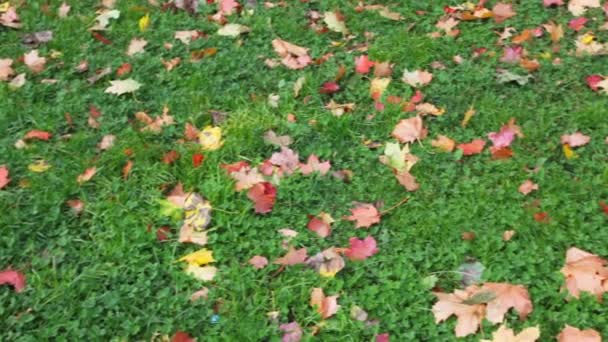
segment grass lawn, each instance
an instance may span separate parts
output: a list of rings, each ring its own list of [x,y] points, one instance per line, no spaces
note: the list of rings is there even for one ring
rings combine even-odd
[[[525,285],[535,308],[524,321],[510,310],[504,320],[516,331],[539,325],[542,341],[553,340],[566,324],[582,329],[592,328],[608,339],[608,305],[589,293],[569,301],[561,269],[568,249],[573,246],[608,259],[608,217],[598,202],[608,200],[608,96],[587,86],[586,76],[608,74],[606,55],[575,54],[577,40],[593,31],[585,46],[608,42],[603,9],[593,7],[580,15],[590,20],[577,32],[567,24],[575,17],[565,5],[546,8],[541,0],[509,1],[517,15],[498,23],[492,18],[459,22],[453,37],[434,27],[458,1],[377,1],[402,18],[396,21],[380,15],[381,9],[357,9],[357,1],[333,0],[284,1],[267,7],[262,1],[239,1],[243,7],[224,17],[228,22],[249,26],[250,32],[234,37],[217,35],[220,25],[209,17],[218,12],[218,5],[201,1],[197,14],[134,0],[117,1],[114,7],[121,14],[94,38],[91,32],[101,1],[65,1],[72,7],[64,19],[57,16],[60,1],[13,1],[23,26],[19,29],[0,26],[0,59],[13,59],[14,74],[0,84],[0,164],[10,170],[11,181],[0,190],[0,269],[13,268],[26,276],[26,288],[17,294],[11,286],[0,286],[0,336],[3,341],[79,340],[120,341],[160,340],[181,330],[201,341],[280,341],[283,334],[278,325],[296,321],[303,330],[303,341],[373,341],[379,334],[388,333],[392,341],[474,341],[490,337],[497,327],[484,319],[479,331],[464,338],[455,337],[455,318],[436,324],[432,309],[437,300],[432,291],[451,292],[462,287],[459,266],[477,260],[485,267],[480,281]],[[331,170],[323,176],[319,172],[268,177],[277,191],[273,209],[267,214],[257,214],[247,191],[235,192],[235,182],[221,165],[247,161],[253,168],[281,150],[262,139],[268,130],[293,138],[290,147],[304,163],[311,154],[331,162]],[[178,241],[182,219],[167,216],[167,194],[179,183],[208,200],[212,207],[206,248],[213,251],[217,273],[212,281],[202,281],[184,272],[186,264],[176,260],[203,247]],[[390,168],[379,161],[396,125],[421,110],[403,111],[418,88],[425,100],[446,112],[422,117],[429,134],[408,146],[419,160],[411,170],[420,188],[410,192],[400,185]],[[349,248],[349,238],[373,236],[379,252],[363,261],[345,260],[346,266],[333,277],[324,277],[305,264],[282,267],[272,262],[286,254],[286,245],[306,249],[310,257],[330,247]],[[355,58],[363,54],[373,61],[394,63],[391,82],[378,100],[371,99],[369,89],[375,72],[355,73]],[[314,62],[301,69],[267,65],[266,59],[280,60],[271,43],[276,37],[306,48]],[[498,160],[491,155],[488,133],[498,131],[513,117],[525,136],[514,139],[511,157]],[[198,127],[220,126],[224,142],[218,150],[207,150],[183,137],[186,122]],[[345,218],[355,202],[375,203],[383,213],[380,222],[362,230]],[[446,153],[430,144],[439,135],[446,135],[459,144],[482,138],[487,143],[482,153],[464,157],[461,149]],[[325,320],[309,302],[313,288],[322,288],[326,295],[338,295],[339,311]],[[135,114],[161,115],[165,105],[174,121],[156,133],[145,130]],[[349,34],[328,30],[323,18],[310,19],[309,12],[340,11]],[[309,217],[325,212],[335,218],[330,235],[323,238],[307,228]],[[566,156],[559,137],[578,131],[591,137],[590,143],[574,148],[575,157]],[[432,82],[414,88],[400,80],[405,69],[432,72]],[[137,91],[119,96],[105,92],[112,80],[133,79],[142,85]],[[35,74],[20,58],[35,48],[47,60],[42,71]],[[52,30],[54,39],[33,48],[21,42],[27,33]],[[24,147],[14,145],[33,129],[53,133],[48,141],[29,139]],[[325,107],[331,101],[357,104],[354,109],[338,117]],[[503,59],[503,49],[519,45],[528,53],[510,64]],[[555,43],[542,25],[552,21],[563,26],[564,36]],[[528,78],[523,82],[497,82],[497,68]],[[328,95],[319,91],[325,82],[333,82],[344,65],[339,91]],[[125,53],[133,37],[146,39],[145,51],[130,56]],[[174,38],[176,31],[199,30],[201,36],[186,44]],[[267,257],[269,265],[257,270],[247,262],[255,255]],[[369,314],[366,323],[351,317],[351,308],[356,305]],[[539,68],[531,73],[519,65],[519,59],[538,60]],[[517,189],[528,178],[539,188],[525,196]],[[26,75],[26,83],[17,89],[7,82],[21,72]],[[103,151],[97,146],[105,135],[115,135],[113,146]],[[350,170],[353,178],[347,183],[331,175],[337,170]],[[32,172],[31,165],[42,159],[52,167],[43,172]],[[77,177],[93,166],[97,173],[87,182],[77,182]],[[112,71],[92,84],[86,80],[105,67]],[[209,296],[192,302],[189,296],[205,286]],[[287,242],[278,231],[288,227],[299,234]],[[512,38],[540,27],[527,40],[513,44]],[[66,202],[79,199],[85,205],[78,215]],[[163,155],[174,150],[181,156],[171,163],[163,163]],[[169,72],[162,63],[177,57],[182,61]],[[476,113],[465,127],[460,123],[471,106]],[[138,22],[148,12],[150,25],[142,33]],[[506,26],[514,28],[512,36],[497,43]],[[192,159],[196,152],[205,155],[202,164],[195,168]],[[157,229],[168,226],[167,239],[159,242]],[[300,77],[306,79],[297,97],[294,85]],[[212,113],[226,113],[224,122],[215,123]],[[116,71],[127,62],[132,70],[119,76]],[[451,16],[459,21],[465,10],[456,8]],[[511,240],[503,241],[503,231],[516,231]],[[122,170],[129,160],[133,166],[127,178]],[[86,71],[75,70],[84,60],[89,64]],[[466,232],[474,232],[474,239],[462,239]],[[491,0],[485,5],[490,11],[497,1]]]

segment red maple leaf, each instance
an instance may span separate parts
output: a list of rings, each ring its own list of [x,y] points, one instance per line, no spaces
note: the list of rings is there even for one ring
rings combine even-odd
[[[269,213],[272,209],[275,203],[277,190],[271,183],[267,182],[262,182],[256,184],[250,188],[248,192],[247,197],[255,203],[254,209],[256,213],[263,214]]]

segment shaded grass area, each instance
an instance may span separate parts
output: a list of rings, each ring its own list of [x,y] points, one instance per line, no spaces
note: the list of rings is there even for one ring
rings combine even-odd
[[[568,33],[562,43],[562,65],[553,67],[547,59],[529,84],[522,86],[496,84],[494,74],[501,52],[495,45],[497,31],[508,25],[519,29],[535,27],[551,19],[564,23],[571,18],[564,8],[547,10],[534,1],[519,3],[518,16],[504,24],[477,22],[463,24],[461,37],[432,40],[426,36],[442,13],[443,2],[394,6],[406,20],[392,23],[372,12],[356,13],[349,1],[295,2],[284,8],[257,8],[254,15],[233,20],[253,28],[239,46],[234,39],[213,35],[218,27],[204,18],[214,10],[207,6],[199,17],[152,10],[152,29],[139,34],[140,2],[120,1],[121,17],[106,34],[114,43],[107,47],[93,40],[86,29],[94,16],[94,1],[73,2],[71,16],[63,21],[40,13],[39,2],[30,2],[20,9],[24,29],[1,31],[0,58],[17,58],[29,50],[20,44],[23,33],[51,29],[56,39],[39,49],[42,55],[61,50],[62,56],[49,62],[43,74],[28,77],[28,83],[16,92],[0,83],[0,163],[10,166],[13,184],[0,192],[0,268],[10,265],[27,273],[28,289],[17,296],[7,287],[0,288],[0,330],[4,340],[37,340],[60,336],[70,339],[150,339],[154,333],[171,334],[179,329],[205,340],[277,340],[281,334],[265,313],[279,310],[281,323],[297,320],[303,327],[317,324],[321,319],[308,303],[311,289],[316,286],[340,295],[341,310],[323,326],[317,338],[326,341],[371,340],[376,333],[389,332],[395,340],[454,340],[453,320],[436,326],[430,309],[435,297],[420,281],[434,273],[445,291],[458,287],[457,275],[450,273],[471,256],[485,264],[484,280],[527,285],[536,308],[524,324],[509,313],[509,324],[518,329],[540,323],[544,340],[556,335],[565,324],[595,328],[607,337],[607,307],[588,296],[568,303],[560,290],[565,251],[571,245],[608,257],[606,220],[596,203],[608,196],[606,99],[587,89],[583,77],[604,71],[604,57],[575,58],[564,51],[572,49],[574,34]],[[452,154],[435,153],[428,140],[412,146],[412,152],[422,158],[413,171],[422,188],[408,195],[377,158],[380,152],[363,146],[362,140],[389,141],[394,124],[410,115],[391,105],[368,122],[365,117],[374,111],[365,78],[350,72],[342,82],[344,90],[333,97],[338,102],[357,102],[357,110],[337,119],[322,107],[329,99],[317,93],[321,83],[333,79],[340,64],[353,69],[353,55],[328,44],[342,38],[337,32],[320,35],[306,28],[305,14],[309,9],[322,10],[342,9],[357,42],[364,42],[363,31],[377,34],[369,43],[369,59],[395,62],[394,79],[387,92],[408,98],[413,91],[397,79],[402,69],[428,69],[431,62],[440,60],[449,68],[435,71],[435,79],[424,91],[427,100],[447,109],[445,115],[427,120],[430,138],[443,133],[460,142],[483,136],[515,117],[527,136],[514,144],[514,159],[493,162],[487,153],[457,161]],[[164,185],[180,182],[207,197],[215,208],[209,245],[220,269],[207,300],[191,303],[188,296],[202,285],[186,275],[175,260],[196,248],[175,242],[161,243],[146,229],[172,223],[159,214],[157,199],[162,198]],[[245,159],[260,163],[276,150],[262,142],[261,136],[269,129],[294,137],[293,147],[303,158],[313,153],[332,162],[333,169],[351,169],[355,176],[349,185],[321,175],[282,179],[273,213],[265,216],[255,215],[245,194],[238,194],[219,165]],[[257,253],[272,259],[284,254],[277,229],[290,227],[300,232],[292,244],[309,248],[309,256],[330,246],[347,246],[349,237],[373,235],[381,252],[364,262],[348,264],[334,279],[322,279],[313,271],[296,265],[275,276],[276,265],[256,272],[245,262]],[[337,217],[347,214],[352,201],[395,203],[410,195],[409,202],[390,213],[368,231],[354,230],[349,222],[337,221],[331,236],[323,240],[306,230],[307,215],[326,211]],[[194,170],[189,159],[198,147],[177,143],[187,121],[201,127],[211,123],[210,109],[231,113],[222,127],[226,142],[220,151],[208,153],[202,167]],[[132,63],[131,77],[145,85],[136,94],[117,97],[103,93],[108,78],[91,85],[72,68],[85,58],[94,69]],[[310,48],[312,56],[335,53],[328,62],[299,71],[264,68],[263,58],[273,56],[270,43],[276,36]],[[136,111],[159,114],[166,103],[178,124],[156,135],[140,132],[132,123]],[[577,150],[579,159],[564,159],[558,136],[578,130],[593,136],[590,144]],[[35,143],[27,150],[15,150],[13,143],[31,129],[42,129],[55,133],[52,143]],[[381,323],[370,328],[350,318],[348,312],[353,303],[362,307]],[[210,37],[195,41],[188,47],[172,39],[175,30],[207,31]],[[132,37],[143,37],[150,42],[144,54],[128,57],[124,53]],[[497,53],[456,65],[450,61],[454,55],[470,56],[475,47],[485,47]],[[198,63],[188,62],[189,52],[215,46],[219,53]],[[117,135],[117,146],[101,154],[95,148],[104,134]],[[133,150],[134,169],[128,180],[120,178],[127,148]],[[539,191],[525,198],[516,189],[529,177],[541,186]],[[86,202],[85,214],[74,217],[64,202],[74,197]],[[26,165],[43,158],[54,166],[44,174],[29,173]],[[75,177],[92,164],[99,167],[95,178],[81,187]],[[102,110],[99,131],[86,124],[90,104]],[[307,78],[301,94],[311,96],[306,104],[292,93],[293,84],[301,75]],[[551,50],[548,39],[525,43],[533,55]],[[184,62],[172,72],[165,72],[160,59],[181,56]],[[459,126],[463,113],[473,104],[478,113],[465,130]],[[162,155],[173,148],[183,156],[173,166],[161,163]],[[279,108],[270,108],[265,100],[270,92],[281,95]],[[547,225],[534,221],[533,213],[545,210],[552,219]],[[502,242],[502,231],[514,229],[518,235],[509,243]],[[222,303],[217,324],[211,322],[215,304]],[[462,241],[461,232],[475,231],[475,241]],[[58,79],[57,85],[38,84],[45,77]],[[74,128],[64,122],[65,111],[74,117]],[[286,122],[287,112],[296,114],[297,123]],[[525,167],[541,166],[540,173],[526,172]],[[175,43],[172,51],[162,48],[165,41]],[[413,10],[426,10],[426,16],[416,16]],[[541,200],[539,209],[531,208],[535,199]],[[15,185],[26,179],[28,188]],[[494,329],[484,325],[486,336]]]

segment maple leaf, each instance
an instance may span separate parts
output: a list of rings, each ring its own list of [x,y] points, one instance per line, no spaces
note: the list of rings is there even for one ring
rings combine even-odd
[[[209,289],[205,287],[204,287],[194,292],[190,297],[190,301],[194,302],[200,298],[207,299],[208,297]]]
[[[281,63],[290,69],[301,69],[305,67],[313,61],[308,54],[308,49],[301,47],[278,38],[272,41],[273,48],[278,55],[282,58]]]
[[[33,50],[24,55],[24,64],[34,73],[39,73],[43,71],[45,67],[46,62],[46,58],[44,57],[39,57],[38,52],[38,50]]]
[[[415,191],[419,188],[419,184],[417,182],[415,177],[408,171],[396,171],[395,169],[395,175],[399,183],[406,188],[407,191]]]
[[[247,166],[230,173],[230,177],[237,181],[235,184],[235,191],[240,192],[240,191],[249,189],[257,184],[265,181],[264,177],[259,172],[257,167],[251,168]]]
[[[576,298],[579,298],[581,291],[590,293],[596,295],[598,299],[602,298],[604,292],[608,291],[608,268],[606,267],[608,261],[598,256],[572,246],[566,253],[566,265],[559,271],[566,277],[566,287],[569,293]]]
[[[492,141],[493,147],[498,148],[502,148],[509,147],[512,143],[515,137],[516,133],[510,125],[506,125],[501,128],[499,132],[490,132],[488,135],[488,139]]]
[[[25,287],[26,283],[26,279],[24,274],[18,271],[8,269],[6,270],[0,271],[0,285],[8,284],[14,287],[15,292],[19,293],[23,291]]]
[[[0,81],[8,81],[15,73],[11,66],[13,64],[13,60],[11,59],[0,59]]]
[[[272,145],[279,146],[279,147],[283,146],[287,147],[288,146],[293,142],[291,137],[287,135],[282,136],[278,136],[273,130],[268,130],[270,131],[265,132],[264,137],[263,135],[264,142]]]
[[[325,296],[323,289],[319,288],[313,288],[311,295],[310,303],[311,307],[316,308],[317,312],[318,312],[324,320],[332,316],[337,312],[340,307],[337,303],[338,295],[329,296]]]
[[[9,4],[8,8],[6,8],[5,12],[0,14],[0,24],[4,26],[13,28],[17,29],[22,27],[22,22],[21,24],[19,16],[17,13],[15,7],[11,6],[9,2],[6,2],[1,5],[6,6],[8,6],[5,4]]]
[[[187,30],[185,31],[176,31],[174,34],[174,38],[181,41],[183,43],[187,45],[189,45],[191,41],[191,40],[195,39],[199,37],[199,35],[198,31],[194,30]]]
[[[578,17],[580,18],[576,18],[569,21],[568,26],[571,29],[575,31],[579,31],[585,27],[585,25],[588,21],[588,19],[584,17]]]
[[[136,81],[132,79],[127,79],[125,80],[118,80],[110,81],[111,85],[110,87],[106,88],[104,92],[107,93],[114,94],[119,96],[126,93],[131,93],[137,91],[142,85]]]
[[[201,267],[194,264],[189,264],[185,270],[186,273],[202,281],[211,281],[215,276],[217,272],[217,268],[212,266],[207,266]]]
[[[77,177],[77,182],[80,184],[82,184],[88,181],[95,175],[97,171],[96,167],[90,167],[92,168],[87,168],[83,173],[78,176]]]
[[[445,152],[452,152],[456,146],[455,141],[444,135],[438,135],[436,139],[431,141],[431,145]]]
[[[344,18],[342,14],[337,12],[329,12],[329,11],[324,13],[324,21],[330,30],[344,34],[348,34],[349,32],[345,25]]]
[[[493,323],[499,323],[504,320],[504,316],[509,309],[513,308],[518,312],[520,320],[524,320],[533,309],[533,306],[526,288],[520,285],[513,285],[505,283],[485,283],[480,290],[483,292],[490,292],[496,297],[487,303],[486,312],[486,318]]]
[[[320,162],[317,156],[313,154],[311,154],[308,159],[306,164],[300,163],[299,167],[300,171],[303,175],[307,175],[312,173],[316,171],[323,175],[327,174],[331,167],[331,165],[329,161]]]
[[[226,15],[230,15],[240,6],[238,2],[234,0],[219,0],[218,2],[219,10],[222,14]]]
[[[298,169],[300,165],[299,158],[298,154],[289,148],[282,146],[280,152],[276,152],[271,155],[270,161],[272,164],[280,167],[282,171],[288,174],[291,174]]]
[[[431,82],[433,75],[426,71],[421,70],[409,71],[405,69],[402,77],[402,81],[408,84],[413,87],[423,86]]]
[[[589,329],[581,330],[575,327],[570,326],[566,324],[564,328],[556,338],[558,342],[601,342],[602,340],[601,336],[599,332],[593,329]]]
[[[493,16],[496,23],[501,23],[506,20],[516,15],[516,12],[513,11],[512,4],[507,4],[500,2],[496,4],[495,5],[492,9]]]
[[[481,290],[477,285],[472,285],[463,290],[456,289],[453,293],[447,293],[435,292],[434,295],[439,299],[432,308],[436,323],[440,323],[454,314],[457,318],[457,323],[455,329],[456,337],[463,337],[475,333],[478,329],[485,314],[485,307],[483,303],[472,303],[468,304],[470,300],[474,298],[476,294]]]
[[[66,2],[63,2],[58,9],[58,17],[61,18],[66,18],[71,8]]]
[[[249,259],[248,263],[252,265],[253,267],[257,269],[261,269],[265,267],[268,263],[268,259],[262,256],[256,255]]]
[[[269,213],[272,209],[275,203],[277,190],[271,183],[267,182],[262,182],[256,184],[250,188],[248,192],[247,197],[254,202],[254,209],[255,213],[264,214]]]
[[[170,342],[196,342],[196,339],[191,337],[188,333],[180,331],[177,331],[172,337]]]
[[[198,266],[206,265],[215,261],[211,251],[205,248],[204,248],[197,251],[181,257],[178,261],[184,261],[188,263],[188,264],[192,264]]]
[[[97,144],[98,149],[102,151],[107,150],[114,146],[114,144],[116,140],[116,136],[114,135],[106,135],[102,137],[102,139],[98,145]]]
[[[532,192],[533,191],[540,189],[539,188],[538,184],[533,183],[531,180],[526,180],[519,186],[518,191],[524,195],[526,195]]]
[[[537,326],[524,329],[519,334],[515,335],[514,331],[506,326],[506,324],[502,324],[492,335],[493,339],[491,340],[482,339],[480,342],[533,342],[540,338],[540,330]]]
[[[323,277],[334,277],[338,272],[344,268],[345,264],[343,258],[339,255],[335,247],[331,247],[307,259],[306,264],[313,268]]]
[[[424,126],[422,118],[420,116],[417,116],[401,120],[395,127],[392,133],[392,136],[399,140],[402,143],[409,143],[413,142],[417,140],[421,140],[425,138],[428,132]]]
[[[596,75],[591,75],[586,77],[585,79],[588,86],[590,88],[594,91],[598,91],[599,89],[598,84],[600,84],[600,82],[604,80],[604,79],[605,78],[600,75],[594,74]],[[0,62],[1,64],[1,60]]]
[[[207,126],[202,130],[200,131],[199,136],[199,143],[204,151],[211,151],[219,149],[223,144],[222,135],[222,131],[220,127]]]
[[[47,141],[53,136],[52,133],[46,131],[38,130],[30,130],[25,134],[23,139],[27,141],[28,140],[40,140]]]
[[[190,193],[185,199],[183,207],[184,211],[184,224],[189,225],[193,227],[195,231],[201,231],[205,229],[210,223],[211,219],[211,210],[212,208],[210,202],[206,200],[200,195],[196,193]]]
[[[362,56],[355,57],[355,71],[358,73],[362,74],[366,74],[370,72],[372,66],[373,67],[375,63],[375,62],[369,60],[368,56],[366,55],[360,55]]]
[[[100,13],[95,19],[97,22],[93,27],[89,28],[89,31],[101,31],[106,30],[108,25],[109,25],[110,19],[118,19],[120,16],[120,11],[118,10],[103,10],[97,13]]]
[[[522,46],[506,46],[508,47],[504,47],[503,54],[503,55],[500,59],[501,62],[515,64],[515,63],[519,63],[521,61],[524,50]]]
[[[229,23],[220,28],[217,32],[219,36],[237,37],[242,34],[245,33],[249,32],[252,30],[248,27],[240,24],[233,23]]]
[[[285,333],[282,337],[281,342],[299,342],[301,339],[303,334],[302,329],[298,323],[294,321],[289,323],[279,325],[279,329]]]
[[[356,221],[355,228],[368,228],[373,225],[380,222],[381,215],[375,206],[371,204],[367,203],[360,203],[356,205],[356,207],[350,210],[352,215],[345,218],[350,221]]]
[[[485,145],[485,141],[481,139],[476,139],[469,143],[465,143],[457,145],[457,148],[462,150],[464,155],[466,156],[478,154],[482,152]]]
[[[9,184],[11,180],[9,177],[9,169],[4,165],[0,165],[0,189],[4,188],[7,184]]]
[[[591,139],[590,136],[585,135],[579,132],[575,132],[577,133],[562,135],[560,139],[561,144],[566,144],[571,147],[576,147],[583,146],[589,143],[590,139]]]
[[[126,53],[128,56],[132,56],[135,54],[144,52],[144,48],[149,43],[144,39],[137,38],[133,38],[130,42]]]
[[[570,0],[568,3],[568,10],[575,16],[580,16],[584,14],[587,10],[589,8],[597,8],[601,7],[600,0]]]
[[[281,265],[288,266],[304,263],[307,258],[307,250],[305,247],[298,249],[294,249],[296,248],[290,246],[288,252],[282,257],[277,259],[272,263]]]
[[[551,21],[548,23],[543,25],[546,31],[550,34],[552,42],[556,43],[560,41],[564,34],[563,28],[561,24],[556,24],[555,22]]]
[[[350,238],[349,241],[350,246],[345,250],[344,255],[348,257],[351,260],[356,261],[364,260],[374,255],[378,252],[375,239],[371,236],[367,236],[366,238],[362,239],[358,239],[355,237]]]
[[[186,223],[184,223],[181,228],[179,234],[178,241],[181,243],[191,243],[203,246],[207,244],[207,232],[203,231],[197,231],[194,225]]]
[[[334,116],[340,117],[341,116],[345,113],[350,112],[354,110],[356,106],[354,103],[351,103],[339,104],[332,100],[330,100],[330,102],[324,107],[330,110]]]
[[[389,78],[377,78],[377,77],[371,80],[369,93],[371,97],[376,100],[379,100],[392,80]]]
[[[323,238],[327,237],[331,232],[331,225],[334,221],[330,214],[321,212],[317,217],[309,215],[308,229],[314,232],[319,236]]]

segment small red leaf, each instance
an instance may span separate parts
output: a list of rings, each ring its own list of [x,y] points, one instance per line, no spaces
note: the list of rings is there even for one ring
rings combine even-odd
[[[366,74],[370,72],[372,66],[373,67],[375,63],[372,61],[370,61],[367,55],[363,55],[361,56],[355,57],[355,71],[358,73],[362,74]]]
[[[271,183],[267,182],[261,182],[263,183],[258,183],[251,187],[248,192],[247,197],[255,203],[255,212],[260,214],[264,214],[269,213],[272,209],[275,203],[277,190]]]
[[[131,64],[127,63],[124,63],[118,68],[116,72],[117,76],[121,76],[127,74],[131,72],[132,68]]]
[[[319,93],[324,94],[332,94],[337,92],[340,90],[340,86],[335,82],[325,82],[319,91]]]
[[[11,180],[9,177],[9,170],[6,166],[2,165],[4,166],[0,166],[0,189],[4,188],[10,181]]]
[[[25,277],[22,273],[11,269],[6,269],[8,270],[0,271],[0,285],[8,284],[13,286],[16,293],[22,292],[25,287],[25,281],[26,283]]]
[[[349,239],[350,247],[345,250],[344,254],[351,260],[364,260],[372,256],[378,252],[375,239],[371,236],[369,236],[361,240],[354,237]]]
[[[194,168],[198,168],[202,163],[204,160],[205,156],[199,153],[196,153],[192,155],[192,163]]]
[[[168,234],[169,234],[171,230],[170,228],[166,226],[162,226],[156,230],[156,236],[158,241],[164,241],[168,240]]]
[[[42,140],[47,141],[52,137],[52,133],[40,130],[32,130],[28,132],[24,135],[24,140]]]
[[[171,342],[196,342],[196,339],[192,338],[188,333],[180,331],[177,331],[173,336],[171,340]]]
[[[102,43],[106,45],[111,45],[112,43],[111,41],[101,34],[99,32],[93,31],[92,34],[93,38]]]
[[[476,139],[469,143],[465,143],[457,145],[457,148],[462,150],[464,155],[466,156],[478,154],[482,152],[485,145],[485,141],[481,139]]]

